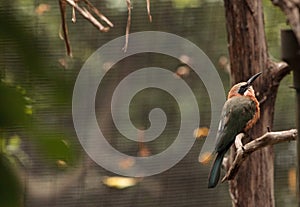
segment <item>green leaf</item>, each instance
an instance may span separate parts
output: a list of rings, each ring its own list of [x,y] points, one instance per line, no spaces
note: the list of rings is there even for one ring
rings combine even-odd
[[[11,164],[8,159],[4,154],[0,154],[0,202],[0,206],[7,207],[15,207],[22,206],[22,185],[21,185],[19,177],[17,175],[16,171]]]

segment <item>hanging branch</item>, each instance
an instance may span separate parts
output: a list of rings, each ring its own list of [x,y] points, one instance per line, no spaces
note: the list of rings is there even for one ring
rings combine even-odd
[[[71,57],[72,57],[72,53],[70,43],[68,36],[68,31],[66,21],[65,22],[66,16],[66,2],[63,0],[59,0],[60,10],[61,14],[62,28],[63,34],[63,38],[65,42],[65,46],[67,51],[67,55]]]
[[[61,13],[62,28],[63,34],[63,38],[65,42],[67,53],[68,56],[72,56],[71,48],[70,43],[68,36],[68,30],[66,22],[66,4],[69,4],[72,8],[72,22],[76,24],[76,11],[91,23],[98,29],[102,32],[106,32],[109,31],[110,27],[114,27],[113,23],[105,16],[88,0],[59,0],[60,9]],[[129,36],[131,21],[131,0],[126,0],[128,12],[127,22],[125,36],[125,43],[123,48],[122,49],[125,53],[127,50],[128,46]],[[147,11],[148,17],[150,22],[152,22],[152,18],[150,10],[150,0],[146,0],[147,6]],[[92,13],[93,13],[108,26],[104,26],[104,25],[94,17]],[[84,3],[86,7],[82,6],[78,6],[80,1]]]
[[[77,11],[86,19],[102,32],[107,32],[110,28],[114,26],[100,11],[87,0],[83,0],[83,2],[87,5],[88,9],[84,7],[80,7],[78,4],[79,0],[59,0],[59,4],[60,8],[62,25],[63,35],[63,39],[64,39],[68,57],[69,56],[72,56],[71,48],[70,43],[68,36],[68,30],[66,22],[66,6],[67,2],[71,7],[72,5],[72,22],[74,23],[76,22],[76,18],[75,11]],[[100,19],[106,23],[109,27],[105,26],[98,21],[90,12],[90,11],[94,12]]]
[[[101,24],[88,10],[84,7],[81,8],[76,2],[73,1],[75,0],[59,0],[61,1],[65,1],[70,5],[76,9],[83,17],[89,21],[96,27],[101,31],[103,32],[107,32],[109,29],[109,27],[106,27]]]
[[[222,182],[226,181],[227,180],[231,180],[234,178],[243,162],[250,154],[257,150],[267,146],[270,145],[274,145],[283,142],[295,140],[298,136],[298,133],[296,129],[292,129],[290,130],[275,132],[268,132],[266,133],[262,136],[244,145],[241,144],[241,140],[245,135],[241,133],[241,134],[237,135],[237,139],[235,143],[236,143],[237,150],[235,158],[226,174],[222,180]]]
[[[112,22],[106,17],[94,6],[93,5],[92,3],[87,0],[83,0],[88,6],[88,8],[92,11],[102,20],[111,27],[113,27],[114,26]]]
[[[121,49],[125,52],[127,51],[129,38],[129,34],[131,22],[131,2],[130,0],[126,0],[128,12],[128,16],[127,21],[126,31],[125,36],[126,34],[125,40],[125,44],[123,48]]]
[[[76,18],[76,11],[74,7],[72,7],[72,22],[75,23],[76,23],[77,19]]]
[[[152,22],[152,18],[150,10],[150,0],[146,0],[147,6],[147,11],[148,17],[150,22]]]

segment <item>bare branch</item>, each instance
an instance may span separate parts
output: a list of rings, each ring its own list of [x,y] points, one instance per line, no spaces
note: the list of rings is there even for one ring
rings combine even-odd
[[[268,62],[270,68],[269,72],[270,71],[272,75],[273,82],[275,85],[280,83],[281,80],[289,73],[290,73],[291,69],[286,62],[280,61],[282,62],[275,62],[269,59]]]
[[[109,29],[109,27],[106,27],[101,24],[87,9],[83,7],[82,9],[79,5],[78,7],[78,4],[72,0],[59,0],[61,1],[65,1],[70,5],[76,9],[81,15],[89,21],[96,27],[101,31],[103,32],[107,32]]]
[[[267,61],[267,68],[264,73],[267,79],[268,78],[269,78],[271,82],[263,82],[261,88],[265,89],[260,93],[256,95],[260,98],[260,105],[261,105],[267,101],[269,101],[273,99],[275,100],[276,96],[274,92],[276,92],[280,83],[280,82],[286,75],[290,73],[291,69],[286,62],[276,62],[268,58]]]
[[[274,145],[283,142],[294,140],[298,137],[298,133],[296,129],[292,129],[290,130],[275,132],[268,132],[266,133],[262,136],[248,143],[241,148],[244,150],[237,150],[237,152],[234,160],[232,164],[226,174],[222,180],[222,182],[223,182],[227,180],[232,180],[235,176],[244,160],[253,152],[262,148],[269,145]]]
[[[152,22],[152,18],[150,10],[150,0],[146,0],[147,6],[147,10],[149,21]]]
[[[131,2],[130,0],[126,0],[128,12],[127,24],[126,29],[126,33],[125,44],[123,48],[121,49],[125,52],[127,51],[128,45],[129,34],[131,22]]]
[[[62,35],[65,42],[66,49],[67,51],[67,55],[72,57],[72,53],[70,44],[68,36],[68,30],[66,22],[66,6],[67,2],[71,7],[72,5],[72,22],[76,24],[76,14],[75,12],[77,11],[86,19],[90,22],[102,32],[106,32],[110,29],[107,27],[101,24],[85,7],[80,7],[78,4],[79,0],[59,0],[60,9],[61,15],[62,27],[63,35]],[[83,0],[90,10],[94,12],[98,17],[111,27],[113,27],[113,24],[102,14],[101,14],[99,10],[95,7],[87,0]]]
[[[114,26],[112,22],[105,16],[88,0],[59,0],[61,12],[62,22],[63,39],[64,39],[68,56],[72,56],[70,44],[68,36],[68,32],[66,22],[66,4],[69,4],[72,8],[72,22],[76,24],[76,11],[95,26],[97,28],[102,32],[107,32],[110,28]],[[126,36],[123,51],[126,52],[128,47],[129,36],[131,21],[131,0],[126,0],[128,12],[128,15],[125,36]],[[152,18],[150,10],[150,0],[146,0],[147,6],[147,11],[148,17],[150,22],[152,22]],[[98,16],[102,21],[108,25],[109,26],[104,26],[101,22],[96,19]],[[86,5],[80,7],[79,3],[82,2]],[[95,13],[94,17],[91,13]]]
[[[113,27],[114,26],[112,22],[97,9],[91,2],[87,0],[83,0],[88,6],[88,8],[94,12],[98,17],[111,27]]]
[[[76,11],[74,7],[72,7],[72,22],[75,23],[76,23],[77,19],[76,18]]]
[[[70,43],[68,36],[68,30],[66,20],[66,4],[65,0],[59,0],[59,4],[60,8],[61,16],[62,25],[63,37],[65,44],[66,49],[67,51],[67,55],[71,57],[72,57],[72,53]]]

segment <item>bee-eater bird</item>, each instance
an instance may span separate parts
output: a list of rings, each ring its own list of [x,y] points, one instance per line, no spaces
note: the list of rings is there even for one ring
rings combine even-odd
[[[234,142],[236,135],[242,132],[245,132],[253,126],[257,121],[259,119],[260,113],[259,103],[255,96],[255,93],[252,86],[253,81],[262,73],[260,72],[251,77],[247,82],[242,82],[238,83],[231,88],[228,94],[228,98],[223,107],[219,124],[217,135],[215,150],[214,152],[217,154],[209,175],[208,188],[214,188],[217,184],[219,180],[220,176],[221,167],[224,156]]]

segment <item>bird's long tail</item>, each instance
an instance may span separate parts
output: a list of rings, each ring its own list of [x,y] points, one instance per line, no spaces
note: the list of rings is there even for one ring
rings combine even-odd
[[[216,158],[214,162],[209,175],[208,184],[208,188],[214,188],[217,184],[220,178],[220,174],[222,162],[226,151],[222,152],[220,152],[218,153]]]

